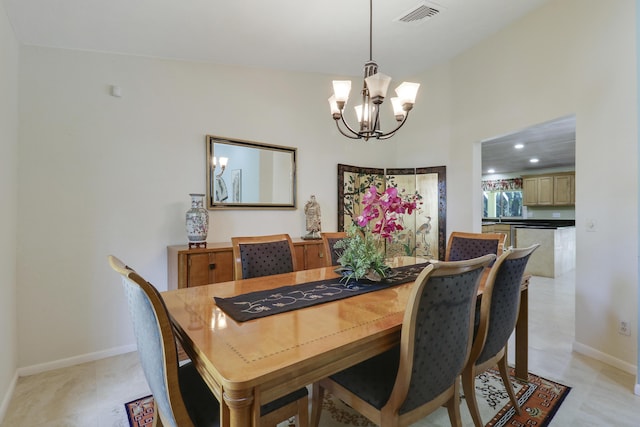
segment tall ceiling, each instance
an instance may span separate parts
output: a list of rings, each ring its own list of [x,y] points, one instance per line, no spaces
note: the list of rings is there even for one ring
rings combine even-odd
[[[17,37],[21,44],[186,60],[262,68],[323,73],[333,76],[359,76],[369,58],[369,0],[324,0],[320,1],[282,0],[259,1],[250,0],[2,0]],[[378,62],[380,71],[399,81],[424,71],[437,64],[452,58],[551,0],[384,0],[373,0],[373,59]],[[572,163],[573,147],[568,147],[566,122],[504,136],[483,144],[483,174],[490,163],[498,173],[531,169],[528,159],[511,157],[517,155],[529,155],[529,150],[545,153],[547,161]],[[398,19],[417,9],[432,12],[433,16],[411,22],[402,22]],[[513,142],[522,138],[538,141],[519,153],[512,149]],[[575,121],[572,135],[575,142]]]
[[[489,174],[488,170],[493,168],[495,174],[503,174],[516,172],[521,173],[532,173],[540,169],[563,168],[575,168],[576,117],[572,115],[529,127],[520,131],[495,137],[482,142],[482,174]],[[530,163],[531,158],[539,159],[537,163]],[[516,148],[516,144],[521,144],[523,148]]]
[[[363,65],[369,58],[369,2],[365,0],[324,0],[320,1],[280,0],[261,1],[246,0],[3,0],[11,23],[20,42],[32,45],[210,62],[214,63],[276,69],[325,73],[333,75],[361,75]],[[378,62],[381,72],[401,80],[453,57],[550,0],[440,0],[436,2],[416,0],[373,0],[373,59]],[[433,17],[410,23],[400,22],[396,20],[419,6],[427,6],[439,11]]]

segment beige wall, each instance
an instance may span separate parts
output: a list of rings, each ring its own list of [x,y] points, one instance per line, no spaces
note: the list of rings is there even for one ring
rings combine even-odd
[[[87,360],[131,348],[133,342],[120,284],[105,262],[109,252],[120,256],[162,289],[166,288],[166,245],[185,242],[184,213],[189,207],[189,192],[204,192],[206,133],[298,147],[298,210],[290,211],[211,212],[210,241],[228,240],[232,235],[286,232],[298,237],[304,230],[303,203],[314,193],[323,208],[323,230],[336,229],[336,163],[370,166],[447,166],[448,230],[480,228],[480,170],[478,141],[574,112],[577,118],[577,313],[576,348],[629,370],[635,368],[636,330],[629,339],[614,333],[618,317],[626,316],[634,326],[637,315],[637,190],[616,183],[637,181],[634,1],[622,0],[605,4],[591,0],[556,0],[452,61],[417,76],[423,84],[415,111],[399,135],[385,143],[352,143],[338,135],[327,110],[331,76],[244,69],[214,65],[22,46],[20,53],[20,106],[18,264],[18,365],[33,370]],[[598,220],[599,232],[584,233],[585,218]],[[120,85],[123,98],[109,96],[109,85]]]
[[[190,206],[189,192],[205,192],[205,134],[210,134],[298,147],[298,210],[212,211],[209,241],[229,241],[232,236],[286,232],[298,238],[305,232],[303,205],[313,193],[323,208],[323,230],[336,230],[337,162],[377,167],[388,162],[389,146],[349,143],[337,133],[326,102],[331,90],[331,76],[274,72],[193,63],[24,46],[21,50],[20,94],[21,120],[19,188],[20,193],[18,317],[19,365],[25,367],[70,358],[77,361],[122,350],[133,343],[124,297],[115,273],[109,269],[105,257],[112,252],[137,269],[161,289],[166,289],[166,245],[187,243],[183,217]],[[110,96],[110,85],[121,86],[122,98]]]
[[[562,116],[576,113],[576,225],[577,229],[576,318],[575,349],[632,372],[636,370],[637,330],[629,338],[616,333],[620,318],[637,325],[638,241],[638,207],[637,186],[638,178],[635,19],[635,1],[625,0],[604,3],[592,0],[559,0],[550,2],[523,19],[454,59],[438,77],[432,72],[421,75],[426,87],[438,87],[444,94],[435,97],[448,111],[449,138],[442,132],[428,130],[436,121],[425,118],[425,139],[441,137],[442,150],[449,150],[448,177],[448,230],[480,228],[480,140],[512,132]],[[586,223],[591,218],[598,223],[598,232],[586,232]],[[406,151],[411,152],[421,149],[416,138],[414,148]],[[541,354],[548,349],[533,349]]]
[[[16,375],[17,356],[16,295],[16,242],[17,214],[18,116],[17,112],[18,98],[18,45],[5,13],[4,3],[0,2],[0,273],[0,416],[1,420],[9,400],[9,392],[13,387]]]

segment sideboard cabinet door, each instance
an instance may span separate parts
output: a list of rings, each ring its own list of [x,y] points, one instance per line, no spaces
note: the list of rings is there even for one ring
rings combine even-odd
[[[202,248],[190,249],[184,245],[169,246],[167,249],[168,263],[168,289],[173,289],[197,286],[233,280],[233,258],[232,249],[230,244],[217,244],[213,243],[210,248]]]

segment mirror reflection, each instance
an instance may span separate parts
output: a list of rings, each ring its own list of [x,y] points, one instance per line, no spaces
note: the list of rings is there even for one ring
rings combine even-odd
[[[287,147],[207,135],[207,204],[209,209],[232,208],[269,208],[296,209],[296,148]]]

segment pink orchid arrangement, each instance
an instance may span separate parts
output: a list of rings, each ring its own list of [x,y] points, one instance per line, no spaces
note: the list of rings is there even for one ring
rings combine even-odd
[[[393,233],[404,229],[398,219],[397,214],[410,214],[417,208],[418,195],[408,196],[403,198],[398,192],[397,187],[389,187],[379,196],[375,186],[372,185],[362,198],[362,203],[364,207],[361,214],[355,219],[358,226],[364,228],[372,221],[378,220],[374,224],[371,232],[391,241]]]

